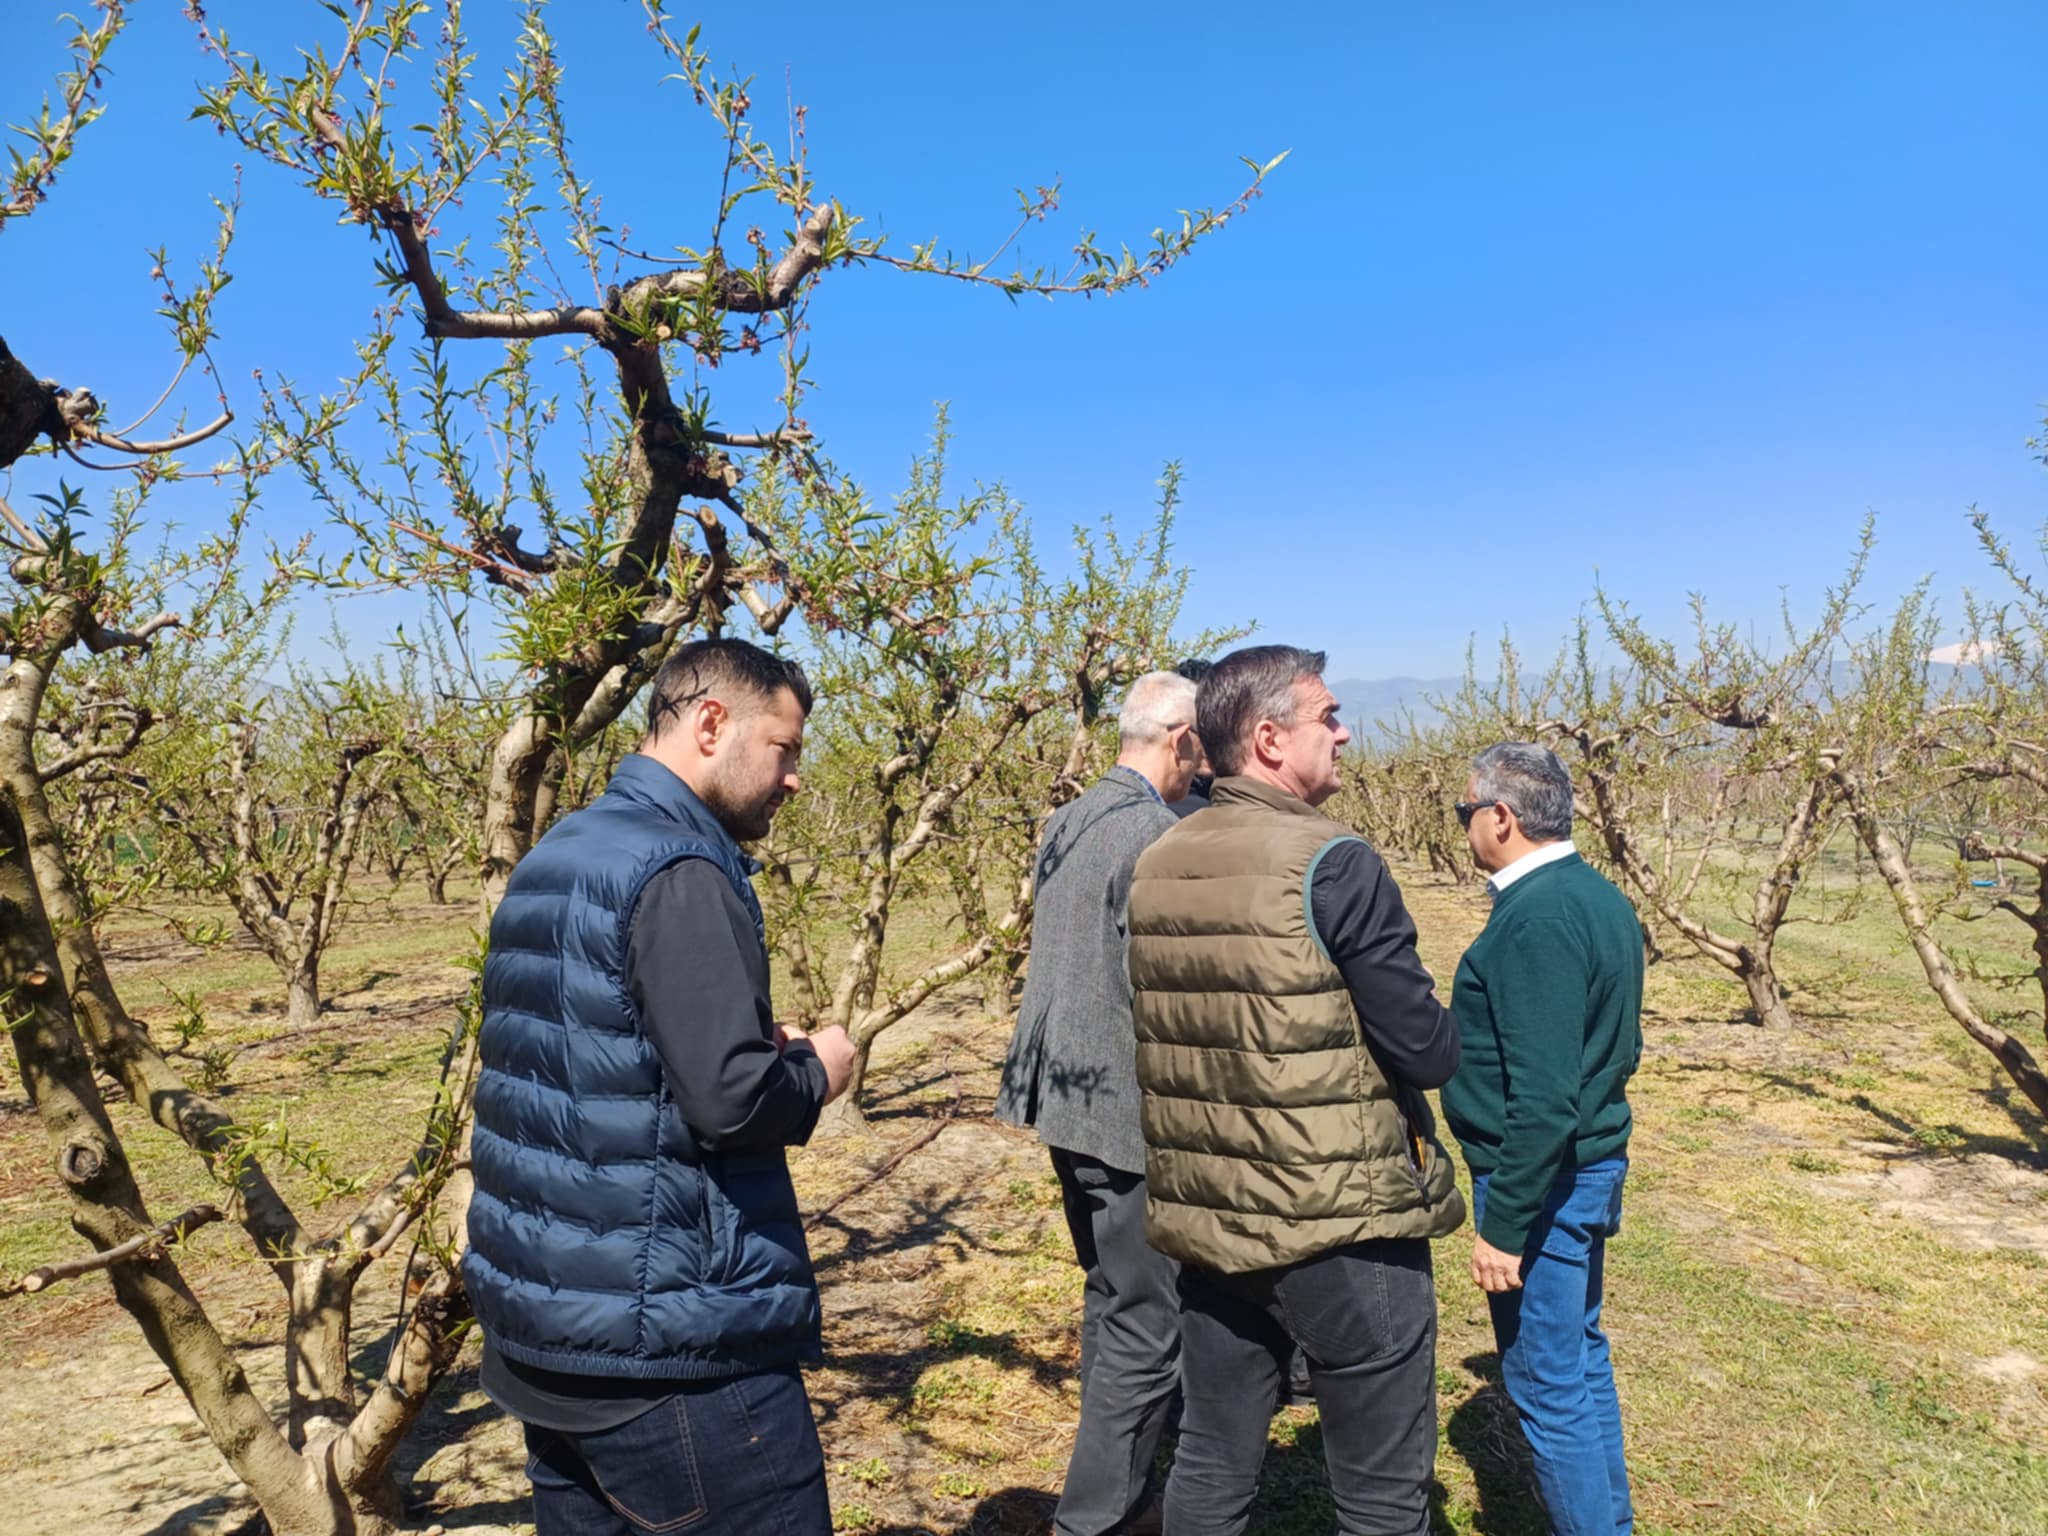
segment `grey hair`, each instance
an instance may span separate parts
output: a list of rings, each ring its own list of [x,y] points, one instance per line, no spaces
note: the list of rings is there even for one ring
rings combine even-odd
[[[1197,702],[1198,732],[1213,768],[1220,777],[1242,773],[1251,735],[1261,720],[1292,724],[1296,715],[1295,683],[1304,679],[1320,679],[1326,662],[1325,653],[1282,644],[1242,648],[1221,658],[1201,681]]]
[[[1195,716],[1196,684],[1173,672],[1153,671],[1137,678],[1126,692],[1118,717],[1120,749],[1157,743],[1176,727],[1192,724]]]
[[[1475,799],[1484,803],[1504,803],[1516,813],[1525,836],[1536,842],[1560,841],[1571,838],[1573,821],[1572,783],[1568,770],[1554,752],[1538,743],[1506,742],[1489,747],[1473,761]]]

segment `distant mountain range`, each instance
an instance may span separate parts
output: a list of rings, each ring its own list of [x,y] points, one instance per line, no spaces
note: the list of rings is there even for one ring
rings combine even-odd
[[[1378,679],[1333,679],[1328,682],[1341,707],[1341,718],[1362,740],[1383,740],[1399,732],[1405,711],[1424,728],[1442,718],[1432,700],[1455,695],[1464,686],[1462,677],[1419,678],[1395,677]],[[1977,657],[1963,654],[1963,646],[1937,648],[1929,654],[1929,687],[1935,694],[1953,686],[1966,696],[1978,685]],[[1832,668],[1831,681],[1836,689],[1846,691],[1854,685],[1854,670],[1843,661]]]
[[[1429,700],[1457,693],[1463,682],[1461,677],[1435,678],[1394,677],[1378,679],[1331,679],[1328,684],[1340,703],[1342,720],[1360,737],[1384,734],[1373,727],[1398,725],[1405,711],[1411,712],[1417,723],[1426,725],[1441,717]]]

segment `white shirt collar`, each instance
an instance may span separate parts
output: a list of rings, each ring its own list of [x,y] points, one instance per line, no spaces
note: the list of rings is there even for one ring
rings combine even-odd
[[[1489,892],[1496,897],[1514,883],[1537,869],[1574,855],[1576,851],[1573,841],[1566,839],[1542,845],[1491,875],[1488,882]]]

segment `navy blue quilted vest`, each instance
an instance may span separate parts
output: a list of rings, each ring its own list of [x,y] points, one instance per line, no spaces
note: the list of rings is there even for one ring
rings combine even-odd
[[[746,857],[693,793],[666,767],[635,753],[622,762],[602,797],[554,826],[517,866],[490,926],[472,1156],[475,1187],[463,1275],[476,1315],[495,1349],[514,1360],[552,1370],[610,1377],[697,1378],[730,1375],[819,1358],[818,1296],[783,1148],[714,1152],[699,1149],[667,1089],[658,1055],[642,1032],[624,982],[629,925],[639,894],[654,874],[687,857],[717,864],[761,928]]]

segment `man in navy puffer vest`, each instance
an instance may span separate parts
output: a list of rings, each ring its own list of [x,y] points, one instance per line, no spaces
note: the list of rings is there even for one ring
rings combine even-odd
[[[739,840],[765,836],[774,812],[798,787],[797,761],[812,695],[798,666],[742,641],[718,639],[681,646],[654,677],[648,734],[595,802],[559,821],[518,865],[491,923],[473,1146],[475,1183],[464,1277],[484,1338],[483,1389],[525,1426],[538,1536],[598,1536],[651,1531],[829,1533],[822,1451],[798,1369],[819,1359],[819,1299],[783,1149],[807,1141],[820,1111],[847,1083],[854,1051],[842,1028],[807,1037],[773,1022],[761,915]]]

